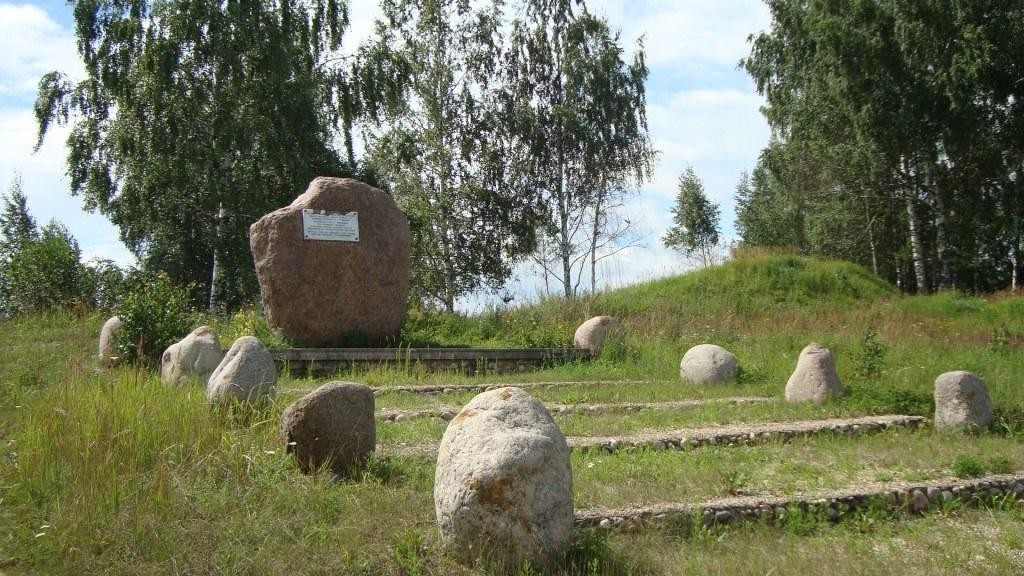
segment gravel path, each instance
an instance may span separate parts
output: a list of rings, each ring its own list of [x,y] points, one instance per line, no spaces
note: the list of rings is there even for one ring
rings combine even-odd
[[[945,502],[958,501],[966,504],[990,501],[1003,498],[1024,499],[1024,470],[1010,474],[993,475],[969,480],[950,478],[921,482],[864,483],[846,489],[811,493],[801,493],[784,496],[742,496],[717,499],[696,503],[671,503],[610,509],[576,510],[575,521],[578,526],[624,529],[637,529],[649,524],[681,516],[695,517],[699,513],[702,524],[728,523],[743,519],[767,519],[784,516],[793,506],[807,512],[824,514],[827,518],[835,520],[845,514],[881,501],[891,508],[900,508],[920,513]]]
[[[644,410],[653,410],[666,411],[711,404],[745,404],[771,402],[775,398],[765,397],[725,397],[721,398],[699,399],[646,403],[642,402],[575,404],[544,404],[552,414],[564,414],[581,413],[590,414],[616,412],[636,412]],[[426,417],[437,417],[449,421],[462,408],[451,406],[438,406],[424,409],[392,409],[382,410],[377,416],[378,420],[391,421],[402,421],[413,418]]]
[[[752,424],[741,424],[659,431],[642,434],[612,437],[568,437],[567,441],[571,450],[587,450],[600,449],[611,453],[624,449],[647,448],[653,450],[681,450],[692,449],[707,445],[733,446],[754,444],[831,432],[836,434],[853,435],[878,432],[895,427],[915,428],[927,421],[919,416],[893,415]],[[378,452],[386,456],[436,456],[438,444],[409,445],[402,443],[385,447],[378,444]]]

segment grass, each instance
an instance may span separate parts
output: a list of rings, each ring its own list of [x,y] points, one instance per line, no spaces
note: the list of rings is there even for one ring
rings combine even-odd
[[[818,406],[813,404],[791,405],[781,402],[768,402],[753,404],[737,404],[716,403],[670,410],[653,410],[647,409],[635,412],[587,413],[554,414],[555,421],[565,436],[608,436],[637,434],[654,430],[665,430],[701,427],[744,422],[749,423],[846,417],[852,415],[839,405]],[[448,423],[436,417],[422,417],[395,422],[378,422],[378,442],[382,444],[404,442],[411,443],[438,442]]]
[[[1018,574],[1023,570],[1024,516],[1017,510],[987,509],[963,511],[955,515],[936,514],[912,521],[866,513],[853,520],[836,525],[818,522],[807,525],[768,526],[755,524],[682,536],[669,529],[653,530],[638,534],[614,534],[606,542],[608,562],[593,573],[600,574],[743,575],[786,574],[830,574],[840,576],[872,576],[878,574],[897,574],[913,576],[948,575],[995,575]]]
[[[894,430],[883,433],[854,438],[825,435],[789,442],[747,447],[709,447],[691,451],[636,451],[609,455],[595,450],[572,454],[577,507],[615,508],[634,504],[650,504],[662,502],[696,502],[738,494],[783,496],[816,491],[842,489],[862,483],[938,480],[955,477],[957,460],[966,451],[979,460],[991,462],[998,458],[1001,465],[1014,470],[1024,469],[1024,445],[1013,439],[997,435],[986,435],[979,438],[963,438],[951,443],[948,436],[927,431],[915,432]]]
[[[576,506],[607,506],[702,499],[740,493],[790,494],[857,483],[975,475],[1024,469],[1024,390],[1019,381],[1020,354],[1024,341],[1024,298],[1006,295],[988,298],[950,294],[905,298],[857,266],[782,256],[738,260],[717,268],[566,302],[556,299],[465,317],[413,313],[403,332],[405,345],[527,346],[568,344],[576,325],[594,314],[613,314],[623,321],[627,337],[594,362],[570,364],[516,377],[520,381],[637,380],[648,381],[533,389],[530,393],[549,403],[653,402],[733,396],[779,397],[803,345],[816,340],[832,348],[849,395],[823,407],[782,404],[708,405],[674,410],[559,416],[556,421],[569,435],[610,435],[648,429],[895,412],[930,415],[933,380],[941,371],[973,370],[987,381],[998,416],[993,430],[976,437],[902,431],[853,438],[828,436],[742,448],[709,447],[689,452],[573,453]],[[200,387],[167,388],[151,368],[95,372],[93,356],[102,316],[51,315],[0,322],[0,574],[493,574],[493,568],[460,566],[443,553],[433,516],[433,460],[421,457],[374,460],[359,478],[338,481],[325,474],[304,476],[283,452],[277,429],[279,414],[296,395],[283,394],[263,409],[223,411],[206,406]],[[986,509],[944,509],[916,520],[875,511],[835,525],[811,518],[785,525],[741,525],[707,531],[670,525],[637,534],[581,532],[565,574],[1009,574],[1023,571],[1024,520],[1017,508],[997,506]],[[703,341],[724,345],[741,360],[738,382],[710,389],[680,383],[677,364],[687,348]],[[508,376],[473,377],[378,370],[337,376],[379,386],[510,381]],[[436,442],[445,427],[437,418],[378,425],[379,444]],[[426,395],[396,392],[377,397],[377,409],[419,408],[466,403],[474,394]],[[245,311],[228,319],[208,318],[223,340],[267,331],[260,315]],[[281,389],[311,389],[324,380],[282,378]]]

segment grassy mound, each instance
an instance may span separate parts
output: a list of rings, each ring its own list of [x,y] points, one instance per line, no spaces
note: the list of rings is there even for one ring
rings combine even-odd
[[[476,316],[411,314],[403,332],[403,341],[414,345],[513,346],[569,346],[575,327],[593,315],[614,315],[630,327],[631,331],[646,336],[682,336],[693,326],[727,323],[738,317],[749,320],[785,311],[794,312],[829,310],[894,296],[897,290],[861,266],[844,262],[816,260],[792,255],[749,257],[730,261],[722,265],[571,300],[555,297],[505,310],[490,310]]]

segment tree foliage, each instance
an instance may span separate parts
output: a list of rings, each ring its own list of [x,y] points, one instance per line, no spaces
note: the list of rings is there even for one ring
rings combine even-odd
[[[705,268],[714,263],[715,254],[719,239],[720,208],[708,199],[705,193],[703,184],[690,166],[680,175],[676,200],[671,210],[673,217],[673,224],[667,231],[662,240],[666,247],[674,249],[687,256],[697,257]]]
[[[527,160],[522,172],[524,185],[538,193],[549,216],[542,229],[544,253],[538,259],[546,278],[553,278],[570,298],[576,295],[589,257],[593,277],[599,257],[614,249],[612,243],[623,231],[608,228],[617,222],[607,217],[624,195],[649,177],[654,153],[647,134],[645,95],[646,67],[642,44],[636,47],[632,61],[627,64],[617,35],[604,19],[594,16],[571,0],[525,0],[522,15],[512,23],[508,55],[505,66],[507,88],[503,99],[505,112]]]
[[[16,177],[7,194],[3,195],[0,216],[0,313],[7,316],[48,311],[78,304],[87,306],[92,304],[91,291],[86,279],[91,270],[81,264],[79,245],[62,224],[52,221],[39,230],[28,208],[20,177]]]
[[[983,291],[1018,283],[1021,270],[1021,222],[1024,208],[1021,91],[1024,87],[1024,4],[1002,0],[903,2],[895,0],[768,0],[773,19],[771,30],[755,36],[750,57],[743,62],[768,102],[765,112],[776,138],[761,158],[773,181],[770,204],[778,226],[796,226],[801,248],[808,252],[848,258],[867,264],[905,289],[927,291],[940,286]],[[767,200],[769,190],[753,188],[759,200]],[[749,223],[754,216],[740,207],[738,211]],[[761,242],[755,234],[744,242]]]
[[[348,22],[345,2],[338,0],[299,0],[196,2],[181,0],[92,0],[75,3],[74,12],[79,51],[87,77],[74,84],[58,71],[47,74],[41,81],[36,107],[40,144],[53,123],[71,123],[72,129],[67,144],[72,193],[83,196],[85,208],[102,212],[119,228],[121,238],[146,268],[164,271],[177,284],[194,283],[194,299],[207,299],[215,260],[222,271],[218,297],[231,307],[258,294],[247,238],[248,226],[266,212],[289,202],[313,176],[346,174],[349,170],[330,143],[338,128],[348,127],[361,108],[358,92],[335,55]]]
[[[483,289],[498,289],[510,278],[513,264],[533,251],[537,206],[515,183],[512,171],[516,164],[507,129],[500,116],[496,94],[499,86],[496,82],[503,47],[501,2],[471,4],[462,0],[382,0],[383,21],[378,23],[376,39],[361,50],[361,67],[380,71],[377,76],[396,75],[378,83],[398,87],[402,96],[382,109],[370,138],[370,166],[389,184],[397,202],[410,218],[413,236],[413,287],[421,300],[437,302],[450,312],[458,298]]]

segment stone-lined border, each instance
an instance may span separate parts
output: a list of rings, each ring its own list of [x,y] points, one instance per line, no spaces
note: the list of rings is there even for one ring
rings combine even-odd
[[[894,415],[884,415],[854,418],[744,424],[656,432],[619,437],[570,437],[566,439],[572,451],[601,450],[612,453],[622,450],[638,449],[661,450],[688,450],[710,445],[733,446],[750,445],[826,433],[848,436],[881,432],[893,428],[904,428],[915,429],[926,422],[925,418],[918,416]],[[439,444],[378,446],[378,452],[386,456],[436,456]]]
[[[947,479],[915,483],[871,484],[850,489],[786,497],[754,496],[728,498],[698,503],[670,503],[644,507],[580,510],[575,513],[575,524],[581,528],[599,528],[619,530],[637,530],[660,523],[687,518],[698,519],[703,527],[742,521],[763,521],[782,520],[793,508],[834,521],[853,511],[867,508],[880,502],[892,509],[902,509],[916,513],[923,513],[931,507],[954,501],[969,504],[990,501],[995,498],[1011,497],[1017,500],[1024,500],[1024,471],[1011,474],[994,475],[972,480]]]
[[[636,402],[613,403],[575,404],[546,404],[547,409],[554,415],[566,415],[575,413],[592,414],[616,412],[638,412],[643,410],[666,411],[712,404],[746,404],[772,402],[776,399],[768,397],[724,397],[722,398],[698,399],[646,403]],[[461,408],[449,406],[440,406],[426,409],[396,409],[382,410],[377,416],[378,420],[394,422],[423,417],[436,417],[447,421],[453,418]]]
[[[601,380],[597,381],[569,381],[547,382],[511,383],[452,384],[438,385],[409,385],[373,387],[375,396],[402,392],[431,395],[438,395],[465,392],[482,392],[504,387],[516,387],[525,389],[607,385],[616,384],[630,385],[651,383],[651,380],[628,380],[622,381]],[[305,388],[283,388],[276,390],[278,394],[288,395],[297,394],[306,394],[314,390]]]
[[[329,376],[343,370],[370,370],[385,367],[405,369],[414,368],[431,373],[444,372],[475,374],[479,372],[494,373],[518,373],[536,369],[552,363],[579,362],[589,361],[594,355],[589,350],[577,348],[520,348],[506,349],[484,348],[290,348],[286,349],[272,349],[271,353],[279,372],[287,372],[296,377],[308,375]]]
[[[916,428],[927,421],[924,417],[900,415],[865,416],[864,417],[733,425],[677,430],[622,437],[573,437],[567,438],[571,448],[577,450],[603,450],[610,453],[625,449],[678,450],[692,449],[707,445],[722,445],[726,446],[749,445],[812,435],[827,432],[850,436],[878,432],[895,427]]]

